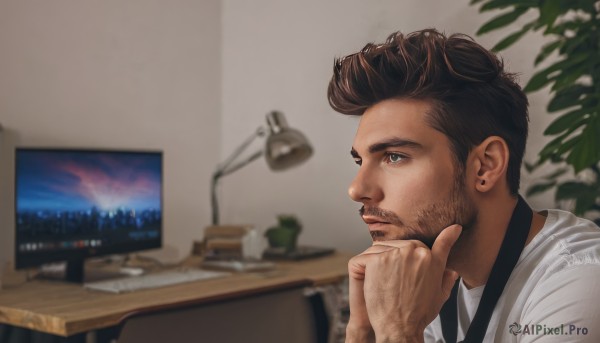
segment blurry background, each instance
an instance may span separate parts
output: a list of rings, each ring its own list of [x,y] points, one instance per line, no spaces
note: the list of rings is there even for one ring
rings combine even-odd
[[[269,110],[283,110],[291,126],[304,132],[315,148],[314,157],[300,167],[281,173],[272,173],[262,159],[222,180],[220,193],[222,223],[253,224],[261,230],[276,223],[277,213],[296,214],[305,225],[299,243],[332,247],[356,253],[370,245],[370,238],[357,213],[359,206],[347,197],[347,187],[357,170],[349,153],[358,119],[337,114],[327,104],[326,91],[335,58],[355,52],[371,41],[382,42],[393,30],[407,32],[434,27],[449,34],[459,32],[474,36],[478,28],[497,12],[481,14],[465,0],[446,1],[422,0],[332,0],[328,1],[234,0],[85,0],[0,0],[0,122],[4,127],[0,141],[0,262],[12,259],[14,222],[13,161],[14,146],[98,147],[132,149],[163,149],[165,154],[164,222],[165,246],[183,257],[190,251],[191,241],[201,239],[203,228],[210,224],[209,181],[215,166],[260,125]],[[545,39],[532,33],[502,54],[508,69],[521,75],[521,85],[531,77],[534,59]],[[547,139],[540,134],[552,118],[544,114],[548,93],[541,91],[530,95],[531,131],[525,160],[532,161]],[[489,48],[515,29],[511,27],[475,39]],[[535,208],[553,207],[551,196],[528,199]],[[531,183],[532,176],[523,173],[522,190]]]

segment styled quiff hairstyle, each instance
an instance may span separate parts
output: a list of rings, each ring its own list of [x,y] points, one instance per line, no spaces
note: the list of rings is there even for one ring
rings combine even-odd
[[[414,99],[427,101],[433,108],[426,116],[427,124],[449,137],[456,162],[461,171],[465,168],[466,160],[471,149],[490,136],[499,136],[505,140],[509,149],[507,179],[511,194],[516,195],[519,188],[521,163],[524,154],[528,131],[528,100],[515,79],[515,75],[505,71],[502,60],[466,35],[454,34],[448,37],[433,28],[404,35],[399,32],[391,34],[384,44],[369,43],[360,52],[335,60],[334,73],[328,88],[328,100],[333,110],[350,115],[362,115],[366,109],[386,99]]]

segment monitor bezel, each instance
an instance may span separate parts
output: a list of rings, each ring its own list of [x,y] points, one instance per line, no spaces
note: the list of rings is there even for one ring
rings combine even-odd
[[[46,264],[62,262],[74,262],[81,261],[87,258],[98,257],[115,254],[123,254],[161,248],[163,246],[164,230],[164,151],[156,149],[128,149],[64,147],[31,147],[20,146],[15,147],[14,158],[14,179],[14,243],[15,269],[22,269],[36,267]],[[18,216],[17,207],[18,163],[18,153],[21,151],[59,152],[104,153],[129,154],[152,154],[160,156],[160,202],[161,212],[159,236],[155,239],[139,242],[131,242],[107,246],[79,248],[77,249],[30,253],[24,254],[19,251],[17,236],[17,222]]]

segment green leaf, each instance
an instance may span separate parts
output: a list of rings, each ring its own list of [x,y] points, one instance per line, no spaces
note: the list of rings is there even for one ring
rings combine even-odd
[[[553,97],[547,107],[547,112],[554,112],[569,108],[580,104],[579,99],[579,95],[575,96],[563,95],[565,96],[557,96]]]
[[[563,89],[573,84],[583,76],[588,73],[591,69],[589,63],[583,63],[574,67],[565,69],[554,79],[554,84],[551,89],[551,91],[558,91]]]
[[[524,92],[528,93],[536,91],[542,88],[552,81],[547,76],[553,72],[553,71],[546,69],[535,73],[523,89]]]
[[[524,88],[524,92],[532,92],[540,89],[553,80],[549,76],[554,73],[562,70],[574,65],[580,64],[582,62],[589,59],[589,54],[580,53],[571,56],[553,64],[550,66],[534,74],[527,84]]]
[[[544,148],[540,151],[538,155],[540,158],[539,164],[544,162],[549,159],[556,163],[562,162],[562,158],[560,156],[564,153],[568,151],[575,145],[576,145],[581,138],[580,135],[573,137],[566,141],[563,141],[574,131],[578,128],[572,125],[569,129],[559,136],[555,138],[544,146]]]
[[[560,48],[559,53],[562,55],[569,55],[577,49],[579,49],[584,46],[588,45],[588,41],[594,41],[593,36],[587,32],[583,33],[579,32],[575,37],[565,39],[562,47]],[[588,54],[591,52],[586,48],[584,53]]]
[[[573,126],[576,122],[582,118],[588,113],[588,109],[579,109],[567,113],[560,116],[549,125],[546,129],[543,134],[546,135],[555,135],[560,133],[568,129]],[[577,125],[580,126],[581,124]]]
[[[539,20],[543,25],[547,26],[547,30],[552,28],[553,25],[558,16],[561,14],[561,9],[560,2],[556,0],[545,0],[540,8],[540,15]]]
[[[579,84],[574,84],[556,92],[556,93],[547,106],[547,110],[550,112],[554,112],[571,107],[576,106],[581,104],[580,100],[581,96],[594,90],[590,87]]]
[[[555,138],[544,146],[544,148],[540,151],[539,156],[544,160],[548,158],[551,153],[560,147],[561,144],[563,144],[563,140],[570,134],[569,129],[568,131]]]
[[[493,0],[480,7],[479,11],[482,12],[491,10],[496,9],[502,9],[510,6],[521,7],[538,7],[538,1],[534,0]]]
[[[588,21],[582,21],[579,19],[565,20],[563,17],[561,21],[545,32],[546,35],[552,34],[555,35],[564,36],[565,32],[570,31],[578,31],[588,25]]]
[[[577,173],[588,167],[597,163],[600,159],[600,121],[597,116],[593,116],[587,126],[583,130],[581,134],[581,140],[575,145],[566,159],[567,162],[574,167],[576,173]]]
[[[563,40],[560,39],[553,42],[547,44],[543,46],[540,52],[537,56],[534,63],[536,66],[547,58],[551,53],[564,44]]]
[[[599,193],[598,190],[591,187],[584,193],[577,197],[574,212],[578,215],[582,215],[586,212],[590,210],[596,202]]]
[[[581,182],[575,181],[569,181],[558,185],[555,196],[555,200],[560,201],[558,200],[563,200],[572,199],[576,198],[582,194],[587,192],[589,185]]]
[[[530,173],[539,167],[542,163],[540,159],[539,159],[534,163],[530,163],[526,161],[524,161],[524,166],[528,173]]]
[[[552,188],[556,185],[556,181],[551,181],[553,182],[535,184],[531,186],[527,189],[526,196],[531,196],[537,194],[542,193]]]
[[[571,5],[571,9],[579,9],[591,14],[595,14],[596,12],[596,7],[597,1],[593,0],[572,0],[565,2],[570,5]]]
[[[593,207],[599,198],[600,194],[600,190],[597,185],[584,183],[577,181],[568,181],[559,185],[558,185],[555,197],[556,201],[572,199],[576,200],[575,213],[579,215],[582,215]]]
[[[478,30],[476,34],[479,35],[495,30],[502,27],[506,26],[515,21],[529,9],[527,8],[516,8],[511,12],[505,13],[496,17],[492,19],[486,23]]]
[[[576,10],[581,10],[585,12],[592,13],[596,13],[594,4],[598,1],[590,0],[558,0],[562,13],[565,13],[571,10],[575,11]]]
[[[555,155],[561,156],[565,153],[571,150],[572,150],[572,148],[578,144],[581,139],[581,135],[576,135],[565,142],[561,145],[557,147],[557,148],[554,152]],[[576,127],[573,127],[574,128],[569,130],[572,132]]]
[[[507,48],[513,44],[517,41],[526,33],[532,28],[534,23],[530,23],[526,25],[520,30],[511,34],[503,39],[495,45],[492,49],[492,51],[498,52]]]
[[[544,178],[549,180],[553,180],[563,175],[569,171],[569,169],[567,168],[560,168],[558,169],[549,175],[545,176]]]

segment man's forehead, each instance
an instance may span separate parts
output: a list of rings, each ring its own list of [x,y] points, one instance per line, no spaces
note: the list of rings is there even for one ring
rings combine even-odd
[[[367,109],[361,118],[353,144],[354,149],[359,150],[363,150],[367,149],[372,145],[388,141],[398,140],[412,142],[423,145],[433,133],[434,129],[427,124],[426,117],[430,107],[426,102],[415,100],[402,100],[394,99],[381,102]]]

